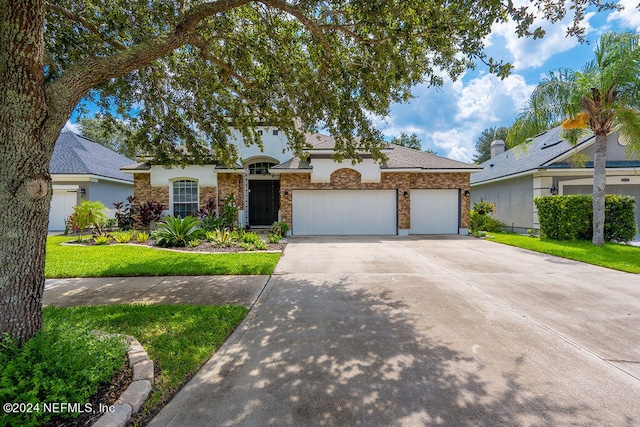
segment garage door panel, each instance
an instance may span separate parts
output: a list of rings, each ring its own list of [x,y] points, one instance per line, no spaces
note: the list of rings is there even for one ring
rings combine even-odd
[[[396,234],[396,209],[397,203],[395,190],[294,190],[292,199],[293,207],[292,218],[294,235],[383,235]]]
[[[411,223],[410,234],[458,234],[459,216],[459,191],[456,189],[411,189]]]
[[[74,190],[70,190],[62,189],[63,190],[54,189],[50,208],[48,229],[51,231],[61,231],[65,229],[65,219],[73,212],[73,208],[77,202],[77,196]]]

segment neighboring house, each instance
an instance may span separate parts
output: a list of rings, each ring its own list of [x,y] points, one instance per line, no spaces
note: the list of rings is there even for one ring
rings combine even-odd
[[[176,167],[170,169],[147,162],[133,165],[120,170],[134,175],[134,194],[139,201],[155,201],[168,206],[167,214],[182,215],[193,213],[209,199],[216,199],[221,207],[223,198],[233,192],[240,210],[239,221],[243,226],[266,227],[279,220],[289,223],[293,235],[338,235],[361,234],[379,235],[436,234],[466,234],[469,222],[469,204],[470,174],[479,170],[476,166],[391,144],[384,151],[388,158],[385,164],[376,164],[368,153],[362,153],[363,162],[353,165],[349,159],[339,163],[331,159],[335,143],[333,137],[317,134],[307,134],[307,141],[313,148],[309,150],[309,159],[296,159],[288,149],[286,137],[276,129],[264,126],[259,129],[263,136],[264,152],[255,146],[245,147],[238,132],[233,136],[243,161],[235,170],[215,165]]]
[[[530,228],[539,229],[539,223],[533,199],[537,196],[580,194],[593,194],[593,146],[596,136],[590,135],[580,140],[577,145],[573,146],[562,138],[560,126],[536,136],[529,144],[504,151],[504,142],[495,140],[492,144],[492,158],[481,164],[484,170],[471,176],[472,204],[481,200],[496,204],[496,217],[514,231],[523,232]],[[619,139],[617,133],[608,137],[606,170],[607,176],[607,193],[633,196],[640,201],[640,161],[627,159],[625,152],[625,142]],[[637,208],[636,213],[637,221],[639,213]]]
[[[99,144],[68,131],[61,133],[56,142],[53,152],[50,167],[53,189],[53,194],[49,219],[49,231],[60,231],[65,229],[65,220],[73,211],[74,206],[85,200],[100,201],[109,209],[108,215],[112,217],[114,212],[112,203],[123,201],[133,194],[133,180],[131,176],[120,171],[121,167],[131,164],[133,161]]]

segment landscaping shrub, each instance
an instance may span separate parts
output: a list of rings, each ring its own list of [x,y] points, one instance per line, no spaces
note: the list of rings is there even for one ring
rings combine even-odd
[[[242,242],[247,243],[252,243],[254,244],[258,242],[258,241],[262,241],[260,237],[254,232],[244,232],[241,238]]]
[[[86,200],[75,206],[72,213],[69,218],[69,224],[71,229],[78,233],[78,235],[84,234],[87,228],[93,227],[98,235],[102,234],[101,227],[106,223],[107,219],[105,211],[105,207],[100,201],[90,201]]]
[[[278,234],[270,233],[268,236],[268,242],[271,243],[279,243],[282,238],[282,236]]]
[[[45,318],[42,329],[20,348],[6,336],[0,339],[0,402],[15,402],[40,405],[40,411],[14,413],[5,410],[0,419],[0,426],[31,426],[42,425],[55,416],[66,418],[75,418],[80,413],[46,411],[42,405],[49,403],[65,402],[78,405],[83,410],[100,385],[110,381],[116,372],[125,366],[126,343],[122,337],[102,336],[91,332],[89,328],[71,324],[63,319],[49,321]]]
[[[474,207],[470,213],[470,229],[471,233],[477,236],[481,236],[483,232],[496,232],[506,225],[492,216],[495,211],[495,204],[488,203],[484,201],[474,203]]]
[[[225,228],[219,228],[206,234],[206,238],[216,246],[221,247],[228,247],[233,245],[237,240],[234,236],[232,232]]]
[[[117,221],[117,227],[124,231],[129,230],[133,230],[135,223],[135,215],[136,211],[135,202],[135,196],[128,196],[125,202],[121,202],[113,203],[116,210],[115,217]]]
[[[159,221],[162,217],[162,213],[164,209],[163,205],[154,201],[149,201],[149,202],[140,204],[137,208],[136,206],[135,220],[139,223],[141,227],[148,230],[152,221]]]
[[[202,223],[201,227],[206,231],[209,232],[213,231],[221,227],[225,219],[218,217],[217,213],[216,200],[214,199],[208,199],[204,206],[200,208],[197,214],[197,217]]]
[[[137,242],[140,243],[144,243],[148,240],[150,236],[148,233],[144,232],[138,232],[135,236]]]
[[[200,227],[201,223],[197,218],[189,216],[184,218],[168,216],[158,224],[158,228],[154,233],[157,245],[165,247],[184,247],[194,240],[201,239],[204,235],[204,230]]]
[[[221,216],[222,220],[222,226],[233,229],[237,220],[238,212],[238,207],[233,193],[229,193],[224,199],[223,204],[223,212]]]
[[[136,232],[130,231],[122,231],[120,232],[112,233],[112,236],[115,242],[120,243],[126,243],[130,242],[133,237],[135,233]]]
[[[286,237],[289,231],[289,227],[287,223],[283,222],[274,222],[271,227],[270,232],[272,234],[278,235],[282,237]]]
[[[556,240],[591,240],[593,232],[592,224],[593,220],[592,195],[568,195],[566,196],[547,196],[534,198],[534,202],[537,208],[540,223],[541,235]],[[604,232],[606,241],[628,241],[633,239],[637,233],[637,225],[635,219],[635,199],[629,196],[607,195],[605,199],[605,219]]]

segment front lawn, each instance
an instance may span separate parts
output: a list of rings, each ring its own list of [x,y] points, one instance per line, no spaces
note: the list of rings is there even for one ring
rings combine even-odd
[[[144,246],[126,245],[84,246],[79,245],[69,246],[60,244],[75,239],[67,236],[53,236],[47,238],[47,250],[45,272],[46,278],[83,277],[149,276],[196,275],[270,275],[279,259],[280,253],[249,252],[231,253],[189,253],[161,250]]]
[[[69,308],[46,307],[43,311],[43,328],[34,341],[28,341],[23,348],[29,350],[24,352],[0,344],[0,397],[5,401],[41,403],[54,402],[79,403],[83,407],[97,387],[97,381],[109,381],[113,371],[106,370],[106,376],[99,370],[105,362],[104,349],[88,341],[92,336],[95,341],[95,335],[84,331],[96,330],[136,337],[146,350],[155,367],[155,383],[150,396],[143,405],[135,422],[139,425],[146,424],[199,369],[211,356],[244,318],[248,310],[244,307],[235,306],[153,305],[113,305],[109,306],[88,306]],[[0,425],[39,425],[52,414],[44,414],[40,417],[16,414],[12,418],[4,419],[0,416]],[[111,345],[108,349],[114,356],[109,359],[121,367],[124,360],[124,344],[119,347]]]
[[[513,234],[492,233],[486,238],[489,240],[534,251],[587,263],[631,273],[640,273],[640,247],[609,243],[602,246],[596,246],[587,241],[559,241],[548,239],[543,239]]]

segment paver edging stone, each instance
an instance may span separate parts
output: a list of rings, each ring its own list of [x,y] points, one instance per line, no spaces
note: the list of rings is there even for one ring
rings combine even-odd
[[[137,339],[131,336],[126,336],[126,340],[129,345],[127,353],[129,366],[133,369],[133,381],[122,394],[118,399],[113,406],[113,412],[107,412],[98,419],[92,426],[95,427],[107,427],[115,426],[122,427],[126,426],[132,416],[136,414],[149,395],[154,381],[154,371],[153,362],[149,360],[148,355]]]

